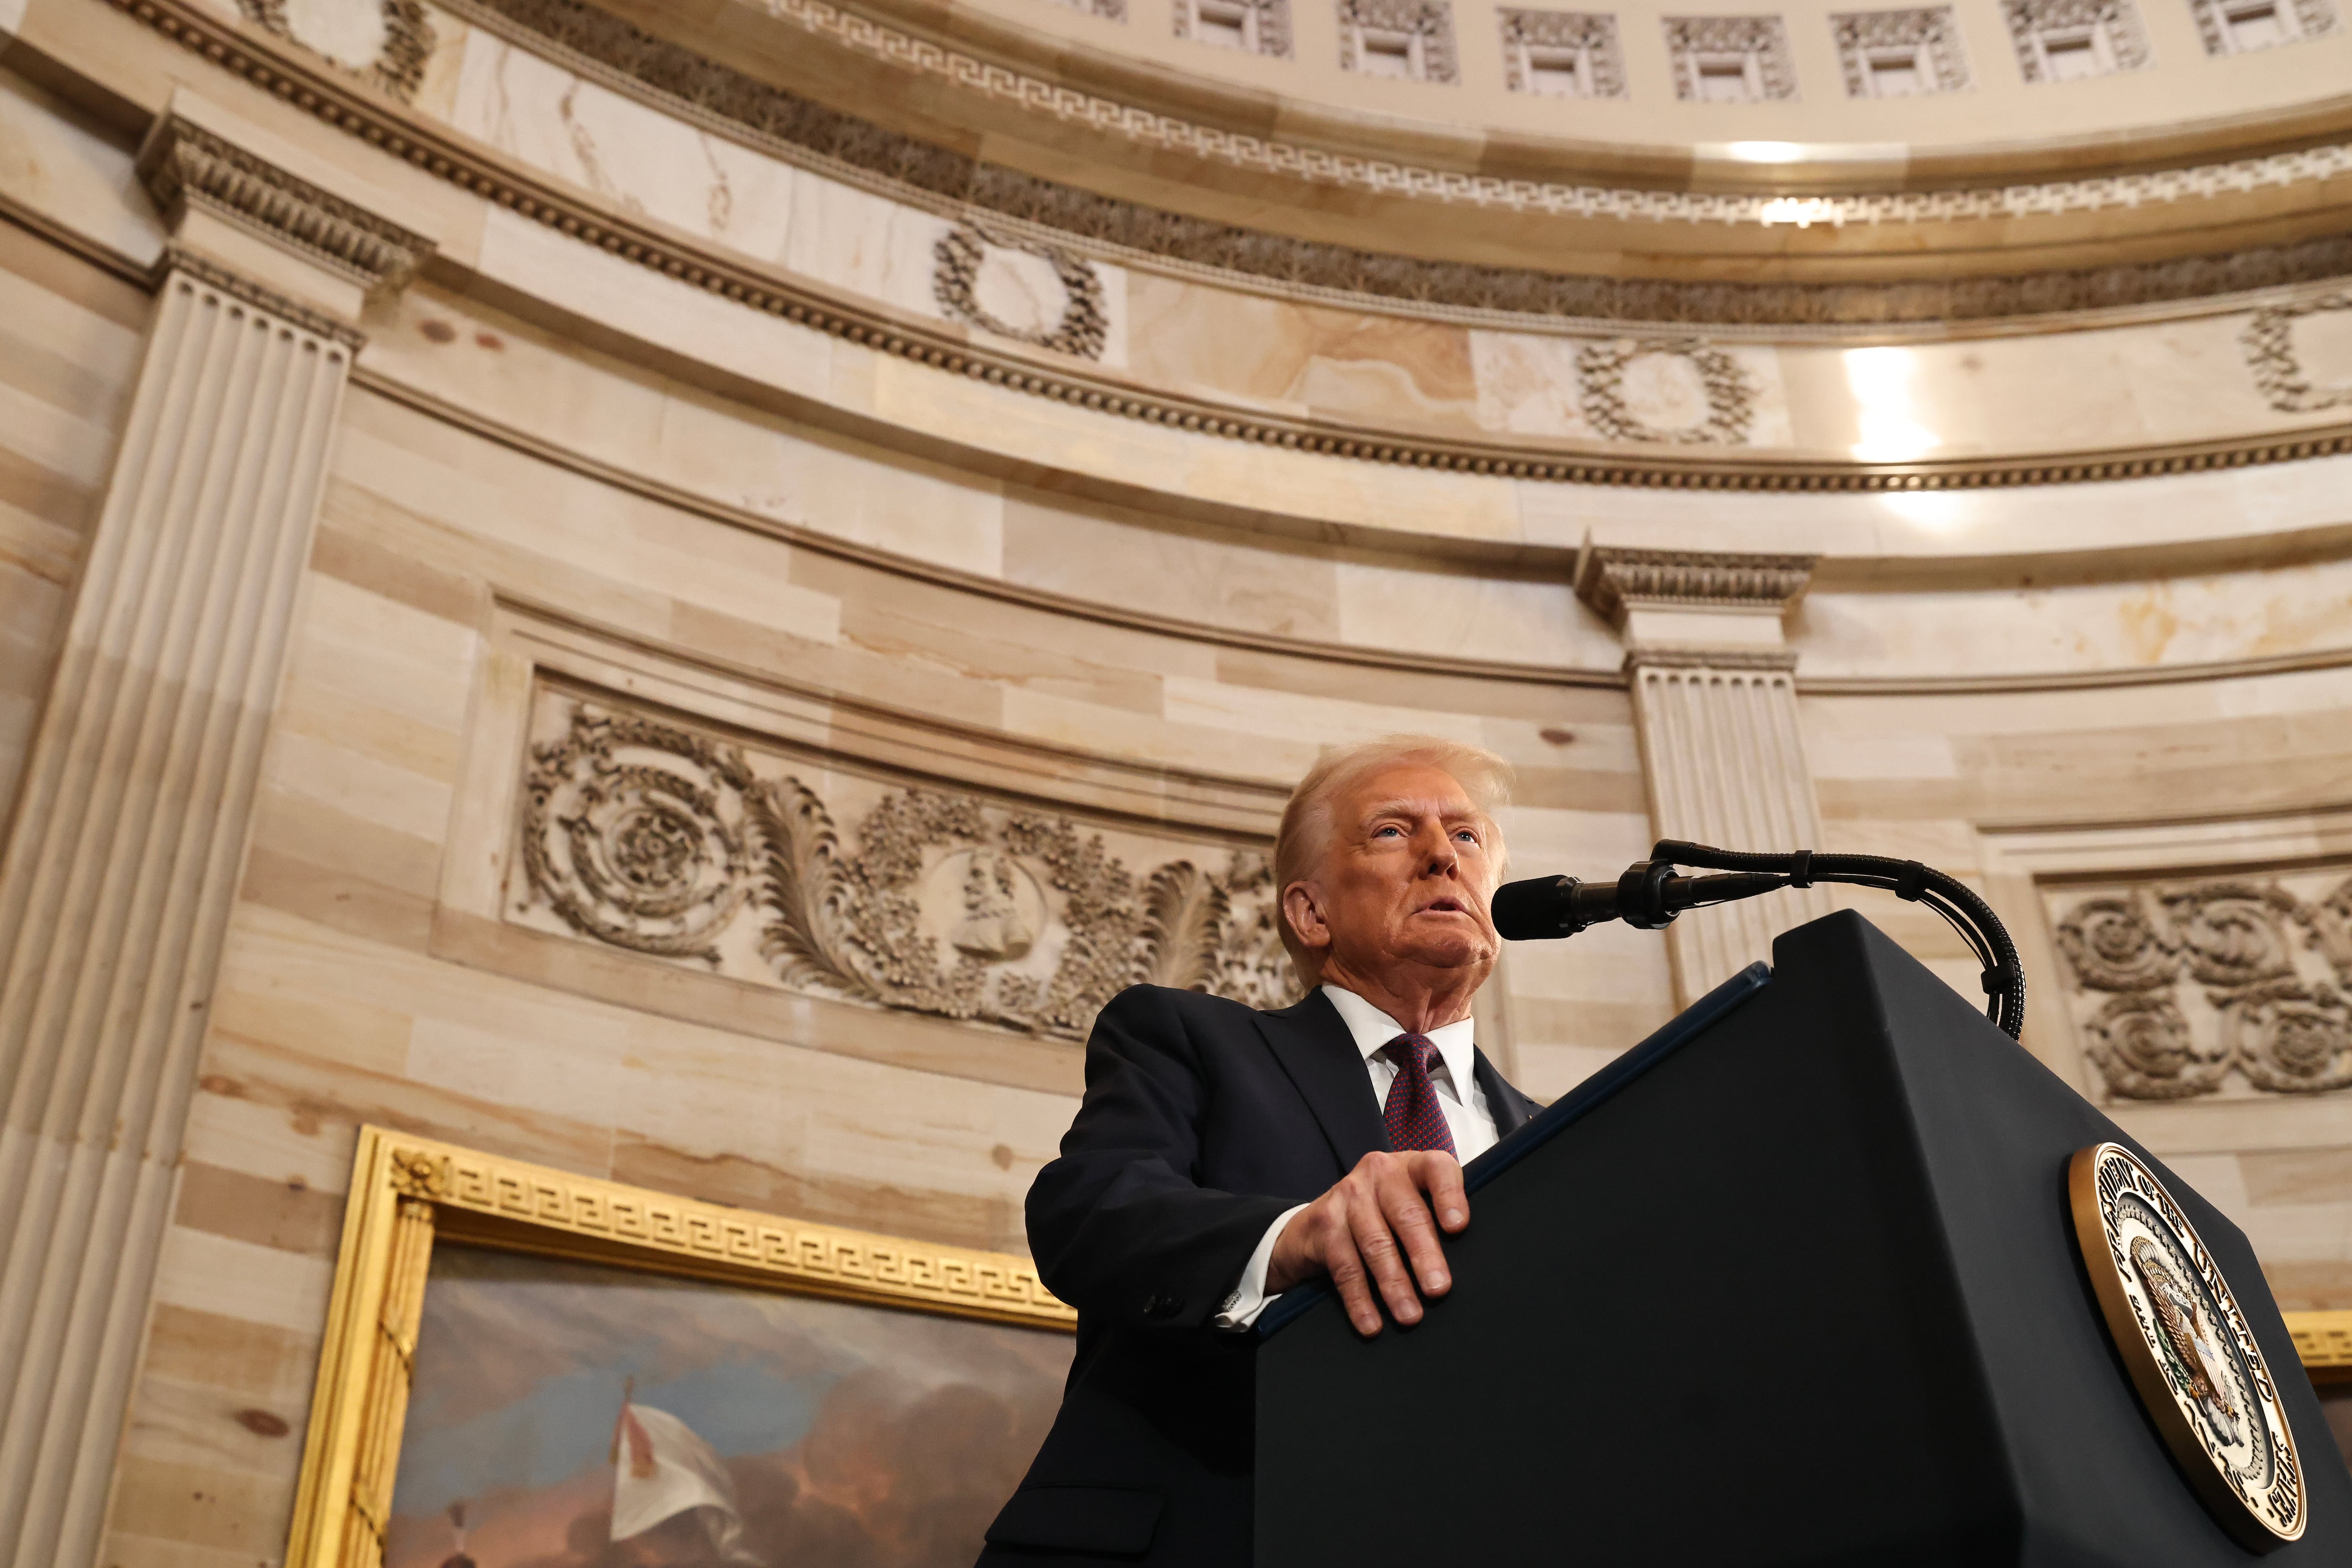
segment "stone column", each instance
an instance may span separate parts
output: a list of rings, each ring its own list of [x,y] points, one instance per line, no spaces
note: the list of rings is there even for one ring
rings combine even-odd
[[[1821,847],[1818,812],[1794,700],[1795,650],[1787,646],[1782,619],[1810,581],[1813,557],[1684,552],[1588,545],[1579,566],[1578,596],[1616,626],[1624,643],[1654,834],[1730,849],[1776,851]],[[1685,913],[1666,932],[1677,998],[1685,1005],[1750,962],[1769,958],[1772,936],[1831,910],[1827,894],[1815,887]]]
[[[431,242],[385,217],[371,189],[199,99],[179,95],[155,124],[137,167],[172,226],[145,356],[0,868],[0,1561],[76,1566],[92,1562],[172,1193],[195,1067],[340,404],[369,294],[404,279]]]

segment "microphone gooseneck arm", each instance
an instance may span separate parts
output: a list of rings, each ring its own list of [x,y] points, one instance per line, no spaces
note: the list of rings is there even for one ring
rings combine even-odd
[[[1958,931],[1980,963],[1989,1018],[2013,1039],[2021,1035],[2025,985],[2017,948],[1998,916],[1980,896],[1959,880],[1918,862],[1866,855],[1733,852],[1680,840],[1659,840],[1649,859],[1636,863],[1612,882],[1583,882],[1569,877],[1538,878],[1506,885],[1496,893],[1491,909],[1497,932],[1508,940],[1563,938],[1608,920],[1622,920],[1641,929],[1662,929],[1683,911],[1783,889],[1831,882],[1882,889],[1932,909]],[[1709,876],[1680,876],[1680,866],[1728,874]]]

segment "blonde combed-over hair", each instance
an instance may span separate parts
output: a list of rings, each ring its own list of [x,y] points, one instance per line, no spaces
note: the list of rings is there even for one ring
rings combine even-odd
[[[1286,805],[1276,838],[1274,866],[1277,898],[1295,882],[1313,879],[1328,850],[1334,831],[1333,801],[1367,776],[1397,765],[1419,764],[1443,771],[1459,783],[1475,807],[1487,818],[1493,859],[1498,877],[1507,862],[1507,851],[1495,813],[1508,803],[1514,771],[1503,758],[1476,746],[1439,737],[1399,734],[1328,752],[1320,758],[1295,788]],[[1281,939],[1302,984],[1310,987],[1318,982],[1316,968],[1285,913],[1277,916]]]

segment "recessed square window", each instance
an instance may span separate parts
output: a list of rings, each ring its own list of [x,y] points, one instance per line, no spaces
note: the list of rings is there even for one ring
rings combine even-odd
[[[2209,55],[2219,56],[2252,52],[2337,33],[2341,25],[2334,0],[2190,0],[2202,41]]]
[[[2147,67],[2153,59],[2132,0],[2002,0],[2002,13],[2011,31],[2021,72],[2028,82],[2072,82]],[[2263,0],[2238,0],[2242,4],[2261,4]]]
[[[1951,7],[1940,6],[1902,10],[1833,14],[1832,22],[1849,96],[1859,98],[1895,98],[1964,90],[1969,86],[1969,75]]]
[[[1208,0],[1202,0],[1197,8],[1194,36],[1201,42],[1237,49],[1247,49],[1248,13],[1240,6],[1214,4]]]
[[[1784,24],[1778,16],[1669,16],[1663,18],[1670,55],[1673,60],[1678,98],[1704,102],[1736,103],[1796,99],[1797,82]]]
[[[1612,15],[1503,9],[1498,12],[1507,87],[1513,91],[1556,98],[1621,98],[1627,95],[1615,18]]]
[[[1449,83],[1457,79],[1449,0],[1339,0],[1337,8],[1340,32],[1340,64],[1344,70],[1391,79]]]
[[[1398,79],[1410,79],[1413,78],[1412,44],[1409,38],[1394,35],[1379,35],[1367,32],[1362,38],[1362,68],[1365,74]]]
[[[2087,79],[2101,74],[2095,40],[2087,34],[2044,38],[2043,48],[2053,79],[2063,81]]]
[[[1872,96],[1883,98],[1917,96],[1922,90],[1922,74],[1916,54],[1912,52],[1875,54],[1868,61]]]
[[[1175,36],[1210,46],[1258,55],[1286,57],[1291,53],[1288,0],[1175,0],[1173,11]]]
[[[1558,97],[1591,97],[1583,52],[1577,49],[1529,49],[1528,62],[1528,90],[1539,95]]]
[[[1700,60],[1697,65],[1698,95],[1701,101],[1724,103],[1753,101],[1753,97],[1745,59]]]
[[[2266,47],[2282,41],[2288,36],[2275,5],[2266,5],[2232,8],[2226,14],[2232,46],[2238,52]]]

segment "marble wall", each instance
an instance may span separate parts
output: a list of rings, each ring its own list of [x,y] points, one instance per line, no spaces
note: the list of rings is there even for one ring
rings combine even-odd
[[[119,99],[111,121],[0,71],[0,768],[16,766],[141,346],[161,228],[132,178],[133,119],[188,86],[432,211],[445,237],[425,275],[377,292],[340,422],[217,980],[103,1561],[125,1568],[270,1563],[282,1552],[356,1127],[369,1121],[598,1176],[943,1242],[1020,1249],[1020,1197],[1067,1121],[1081,1081],[1074,1026],[1048,1005],[1073,950],[1067,868],[1101,842],[1102,929],[1144,946],[1153,897],[1217,897],[1220,976],[1252,973],[1250,873],[1289,785],[1323,748],[1404,727],[1478,742],[1520,770],[1507,828],[1515,869],[1609,874],[1645,851],[1653,830],[1622,636],[1571,588],[1586,544],[1821,556],[1783,631],[1823,846],[1917,857],[1977,879],[2020,933],[2037,993],[2026,1046],[2086,1093],[2105,1094],[2062,987],[2055,908],[2088,884],[2352,865],[2340,808],[2352,771],[2352,458],[2319,458],[2121,481],[1926,493],[1766,494],[1559,483],[1322,456],[1128,418],[917,363],[668,276],[369,149],[103,7],[37,0],[54,24],[42,47]],[[1106,367],[1223,400],[1460,431],[1600,439],[1584,378],[1613,375],[1612,417],[1653,430],[1698,428],[1724,413],[1716,359],[1265,296],[1107,260],[1075,318],[1067,277],[1033,250],[968,258],[958,319],[935,287],[948,221],[672,121],[439,13],[415,100],[445,125],[620,208],[891,310],[1075,360],[1034,337],[1093,331]],[[709,930],[573,900],[529,801],[586,713],[663,727],[655,752],[709,780],[730,832],[797,779],[858,854],[881,855],[884,807],[928,823],[897,863],[935,938],[919,984],[782,961],[762,940],[779,895],[737,867],[703,889]],[[2236,313],[2166,326],[1881,347],[1726,341],[1749,439],[1785,449],[2160,438],[2297,420],[2247,401]],[[2289,1307],[2352,1307],[2352,1091],[2108,1101],[2117,1116],[2246,1226]],[[1480,1006],[1481,1041],[1535,1094],[1560,1094],[1672,1012],[1675,980],[1657,936],[1616,927],[1513,952]],[[1910,905],[1858,905],[1967,994],[1976,986],[1954,937]],[[986,929],[931,908],[976,876]],[[2313,316],[2312,355],[2340,352]]]

